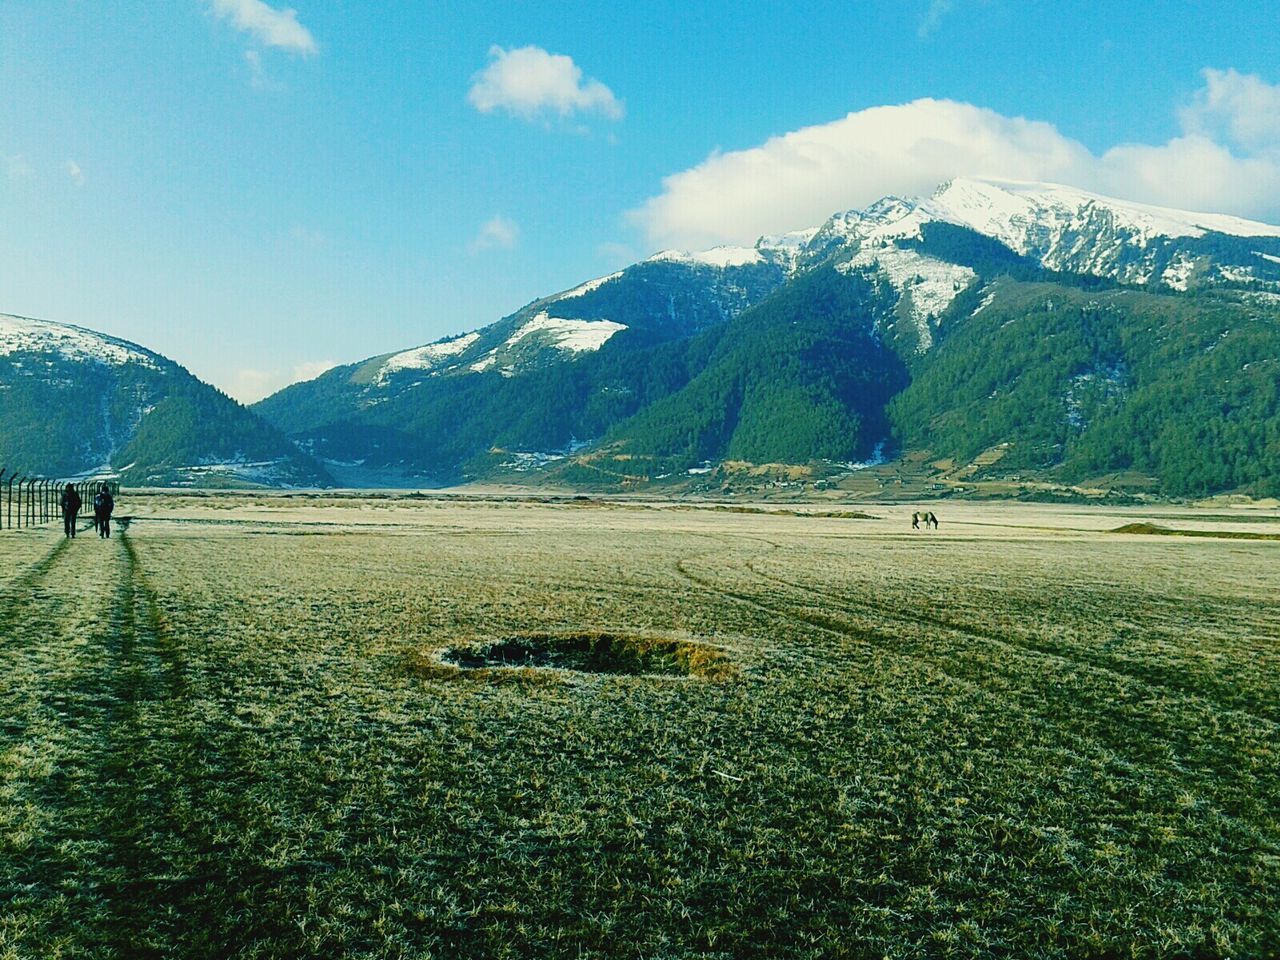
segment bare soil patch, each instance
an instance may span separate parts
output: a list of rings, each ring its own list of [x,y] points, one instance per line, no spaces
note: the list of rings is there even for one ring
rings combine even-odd
[[[1158,535],[1227,539],[1280,541],[1280,534],[1272,534],[1223,530],[1204,530],[1174,529],[1147,522],[1136,522],[1116,528],[1110,532],[1124,534]]]

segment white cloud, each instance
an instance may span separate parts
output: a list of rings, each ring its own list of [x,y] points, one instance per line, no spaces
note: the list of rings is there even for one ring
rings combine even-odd
[[[1179,118],[1186,133],[1223,141],[1247,153],[1261,152],[1280,153],[1280,85],[1268,84],[1256,75],[1242,75],[1232,68],[1226,71],[1207,68],[1201,72],[1206,83],[1190,104],[1179,111]]]
[[[243,369],[236,372],[232,382],[227,391],[230,396],[244,404],[250,404],[262,399],[293,383],[314,379],[338,364],[333,361],[307,361],[288,369],[261,370],[257,369]]]
[[[266,46],[279,48],[306,56],[318,53],[318,45],[309,30],[298,21],[296,11],[289,9],[277,9],[260,0],[209,0],[213,11],[236,28],[250,34],[259,42]]]
[[[513,116],[532,121],[551,113],[565,119],[577,113],[595,113],[615,121],[624,115],[623,105],[606,85],[592,78],[583,79],[582,71],[569,56],[552,54],[535,45],[509,50],[495,45],[489,49],[490,64],[473,76],[467,99],[479,112],[488,113],[500,108]]]
[[[513,249],[519,240],[519,225],[507,217],[496,215],[481,226],[477,234],[468,244],[467,248],[470,253],[476,254],[493,249]]]
[[[950,13],[954,6],[954,0],[930,0],[926,11],[917,28],[917,36],[921,39],[925,39],[939,28],[943,19]]]
[[[1048,123],[1007,116],[966,103],[923,98],[903,105],[876,107],[852,113],[839,120],[774,137],[754,148],[711,155],[699,165],[664,178],[662,192],[627,214],[654,247],[702,248],[720,243],[751,243],[760,235],[818,225],[835,211],[864,206],[888,194],[921,195],[952,177],[969,175],[1059,182],[1126,199],[1280,221],[1280,158],[1263,153],[1239,154],[1203,134],[1191,132],[1160,145],[1122,144],[1097,155]],[[1206,73],[1205,104],[1215,104],[1213,115],[1252,116],[1245,107],[1215,105],[1259,102],[1261,95],[1251,85],[1252,97],[1215,98]],[[1265,140],[1265,122],[1244,124],[1249,142]]]
[[[63,169],[76,186],[84,186],[85,178],[81,168],[75,161],[68,159],[63,163]]]

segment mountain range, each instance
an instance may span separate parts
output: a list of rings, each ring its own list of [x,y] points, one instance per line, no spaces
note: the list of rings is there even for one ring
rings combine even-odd
[[[73,328],[8,318],[0,328],[0,423],[7,437],[30,437],[37,411],[76,409],[77,442],[51,451],[19,449],[27,460],[41,455],[67,473],[109,466],[134,482],[193,483],[219,478],[277,484],[416,485],[538,472],[565,483],[613,486],[674,482],[724,462],[849,465],[908,454],[944,462],[986,464],[1069,483],[1121,472],[1147,477],[1152,490],[1181,496],[1229,490],[1276,494],[1280,485],[1280,228],[1227,216],[1151,207],[1048,184],[957,178],[921,199],[887,197],[864,209],[840,212],[814,228],[702,252],[664,251],[615,273],[536,300],[488,327],[335,368],[314,380],[289,386],[246,411],[173,363],[132,344]]]
[[[284,389],[254,408],[335,471],[370,467],[449,481],[550,467],[557,478],[574,483],[652,482],[726,459],[756,463],[853,462],[920,449],[940,459],[963,459],[1000,446],[1003,469],[1023,469],[1070,481],[1119,470],[1144,473],[1165,493],[1274,488],[1277,462],[1274,358],[1280,355],[1280,228],[1237,218],[1128,203],[1057,185],[957,178],[923,199],[885,198],[865,209],[838,213],[816,228],[696,253],[665,251],[615,273],[533,302],[489,327],[403,352],[369,358]],[[1236,446],[1210,448],[1211,435]]]

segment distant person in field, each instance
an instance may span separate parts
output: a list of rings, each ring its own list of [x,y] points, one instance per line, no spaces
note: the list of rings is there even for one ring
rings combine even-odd
[[[114,501],[108,483],[104,481],[100,484],[100,488],[94,498],[94,507],[95,525],[101,538],[110,538],[110,521],[114,506]]]
[[[64,535],[74,539],[76,535],[76,520],[82,504],[81,497],[72,483],[67,483],[61,496],[60,501],[64,522]]]

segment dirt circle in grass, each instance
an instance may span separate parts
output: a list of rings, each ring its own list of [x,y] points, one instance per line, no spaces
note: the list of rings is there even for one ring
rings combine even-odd
[[[560,633],[528,633],[495,640],[445,648],[439,655],[443,662],[465,670],[502,669],[530,669],[563,670],[585,673],[642,676],[700,677],[708,679],[724,679],[732,672],[730,659],[721,651],[702,643],[656,636],[589,631]]]

